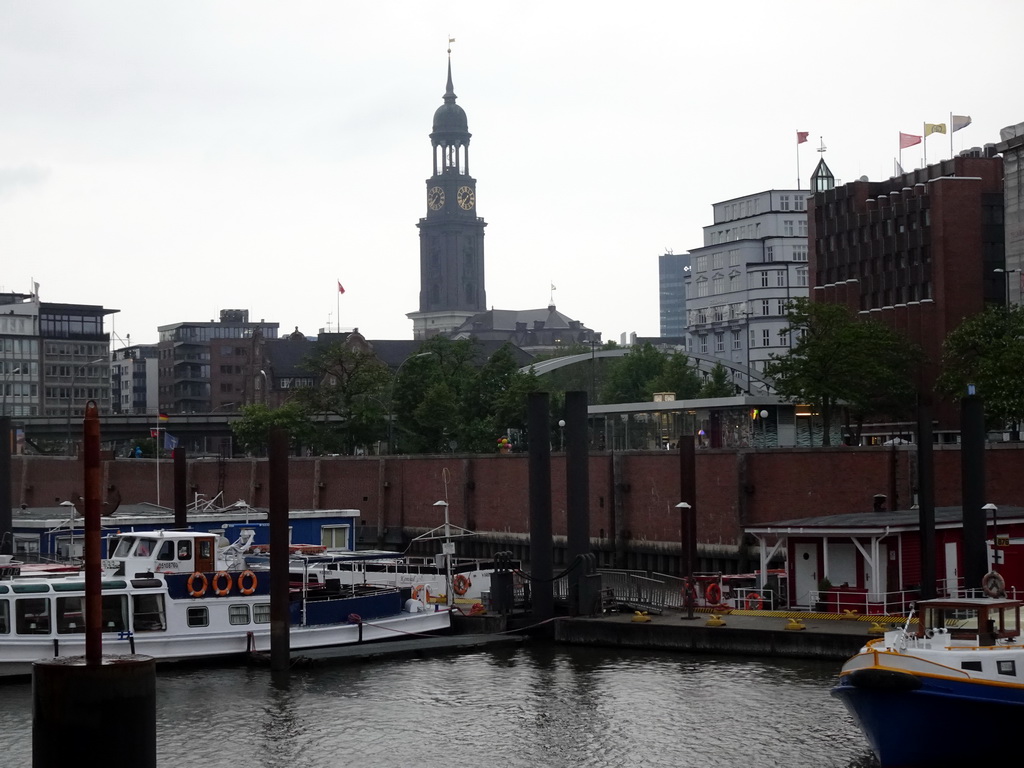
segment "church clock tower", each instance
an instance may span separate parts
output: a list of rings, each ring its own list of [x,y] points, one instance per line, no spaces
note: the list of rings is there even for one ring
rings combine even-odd
[[[416,224],[420,231],[420,282],[419,311],[407,315],[413,322],[414,339],[423,340],[435,335],[450,333],[475,314],[486,311],[484,280],[484,220],[477,215],[476,182],[469,174],[469,150],[470,136],[466,113],[456,102],[452,79],[449,48],[447,85],[442,104],[435,112],[430,136],[433,156],[433,174],[426,182],[426,216]]]

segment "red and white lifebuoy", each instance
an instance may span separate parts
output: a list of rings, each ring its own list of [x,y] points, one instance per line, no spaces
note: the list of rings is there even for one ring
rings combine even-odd
[[[721,586],[716,582],[710,582],[707,586],[705,592],[705,598],[708,604],[713,605],[720,605],[722,594]]]
[[[216,596],[225,596],[229,594],[233,585],[233,580],[230,574],[225,571],[219,571],[212,577],[211,585]]]
[[[428,586],[421,584],[412,588],[412,599],[416,600],[420,600],[422,595],[422,600],[425,602],[430,602],[431,594]]]
[[[982,587],[984,592],[990,597],[997,598],[1005,596],[1005,582],[1002,576],[997,571],[991,571],[982,578]]]
[[[463,574],[457,574],[453,580],[453,590],[457,595],[462,596],[468,591],[472,584],[471,580]]]
[[[193,597],[200,597],[205,594],[209,586],[209,581],[205,574],[197,571],[190,576],[187,583],[188,593]]]
[[[748,610],[762,610],[764,606],[763,599],[757,592],[751,592],[746,596],[745,603],[745,608]]]
[[[255,591],[258,582],[257,577],[251,570],[246,570],[239,575],[237,581],[239,592],[243,595],[250,595]]]

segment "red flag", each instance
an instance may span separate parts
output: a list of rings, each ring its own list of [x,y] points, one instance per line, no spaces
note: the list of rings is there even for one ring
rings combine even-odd
[[[797,131],[797,143],[800,144],[805,142],[808,140],[809,132],[803,131]]]
[[[919,135],[906,134],[901,131],[899,135],[900,139],[900,150],[921,143],[923,137]]]
[[[338,283],[338,290],[339,294],[341,294],[345,293],[345,290],[339,280]]]

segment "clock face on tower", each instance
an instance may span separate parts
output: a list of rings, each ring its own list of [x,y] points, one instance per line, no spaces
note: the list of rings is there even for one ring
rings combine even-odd
[[[475,194],[471,187],[467,186],[461,186],[457,193],[457,199],[458,203],[464,210],[468,210],[472,209],[475,203]]]
[[[445,197],[443,189],[441,187],[435,186],[428,191],[428,205],[431,210],[438,210],[442,208],[445,201]]]

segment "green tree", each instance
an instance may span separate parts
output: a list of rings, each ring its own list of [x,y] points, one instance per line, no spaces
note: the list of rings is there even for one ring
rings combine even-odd
[[[813,406],[821,416],[823,427],[822,446],[831,445],[831,429],[838,407],[845,405],[859,422],[871,414],[892,414],[909,407],[913,400],[912,375],[920,355],[915,347],[882,323],[858,320],[845,305],[811,302],[803,298],[791,302],[787,312],[788,325],[783,333],[797,339],[789,353],[781,356],[773,355],[764,368],[765,375],[774,380],[774,387],[784,397],[803,400]]]
[[[666,384],[665,379],[661,378],[666,368],[666,355],[648,342],[632,348],[624,356],[613,361],[610,366],[600,396],[601,403],[622,403],[651,401],[655,391],[674,391],[656,389],[655,384]]]
[[[719,361],[712,369],[708,378],[700,387],[697,397],[704,398],[713,398],[730,397],[736,395],[736,387],[733,383],[729,370]]]
[[[265,455],[268,449],[270,433],[275,428],[283,428],[288,431],[293,447],[312,444],[315,440],[315,429],[310,420],[309,415],[299,403],[292,401],[272,410],[262,403],[241,407],[241,418],[232,423],[231,428],[238,447],[244,452],[254,455]]]
[[[297,390],[295,401],[311,422],[316,421],[316,442],[322,451],[350,454],[358,447],[364,447],[387,439],[388,425],[388,410],[387,395],[391,378],[387,367],[370,351],[339,342],[318,349],[303,363],[303,367],[312,373],[318,385],[312,388]],[[339,417],[333,421],[327,418],[330,414]]]
[[[396,449],[403,452],[494,452],[498,439],[509,429],[526,427],[527,394],[540,386],[534,373],[520,373],[510,347],[502,347],[487,360],[481,360],[482,352],[479,343],[473,340],[451,340],[437,336],[424,344],[419,355],[408,360],[394,386],[394,401]]]
[[[991,426],[1018,425],[1024,418],[1024,377],[1020,374],[1024,367],[1024,308],[1018,305],[1011,307],[990,307],[984,312],[967,318],[943,341],[942,372],[937,383],[938,392],[957,399],[966,395],[968,385],[974,385],[984,404],[986,416]]]

